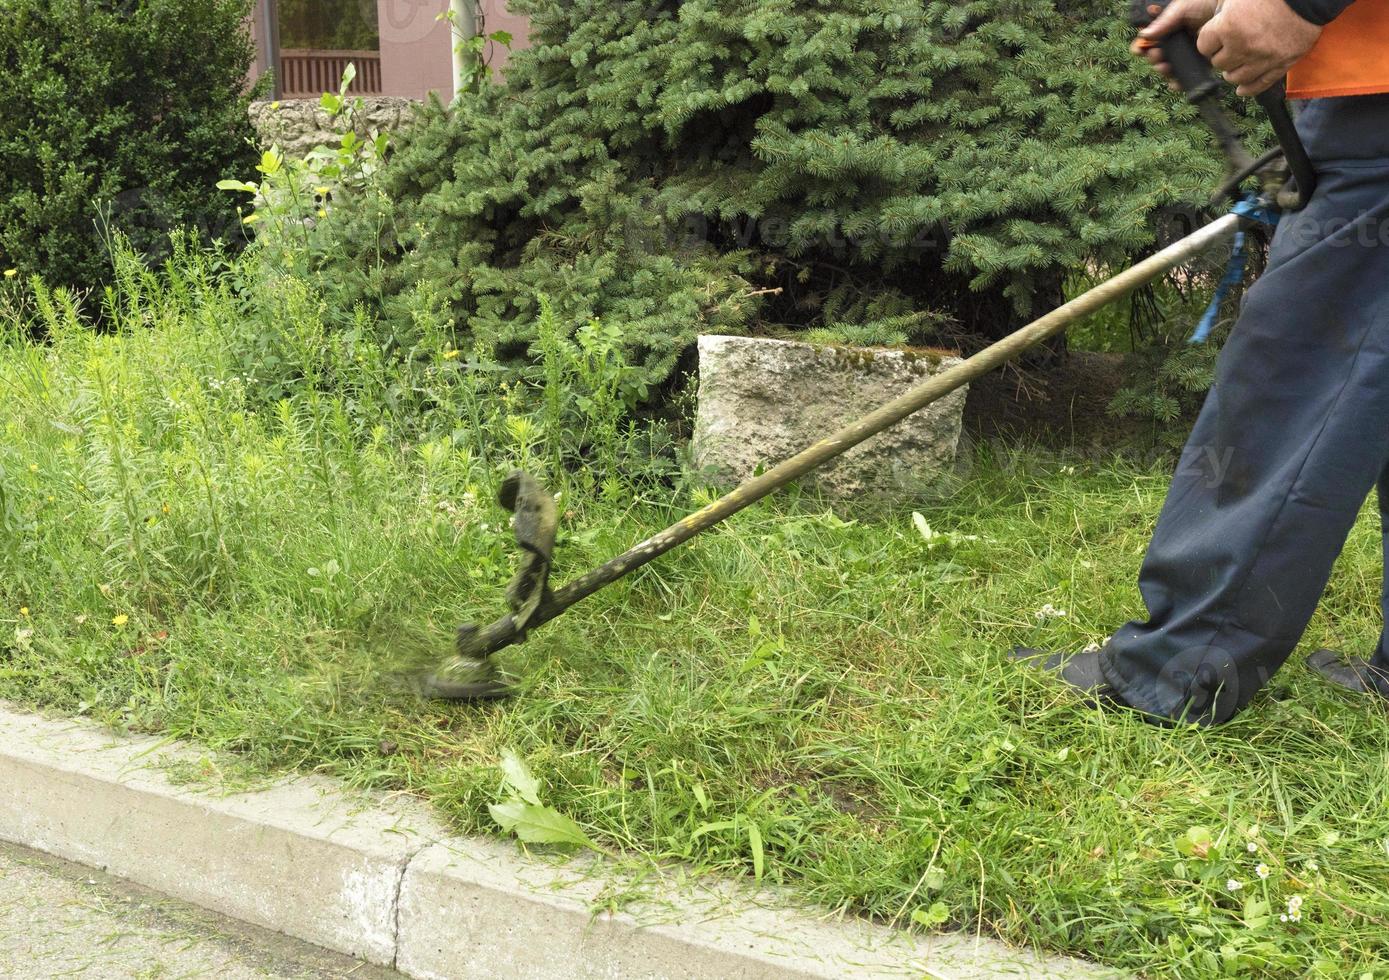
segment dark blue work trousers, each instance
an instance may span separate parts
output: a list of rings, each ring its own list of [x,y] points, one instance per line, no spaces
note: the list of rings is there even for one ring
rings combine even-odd
[[[1382,516],[1389,512],[1389,95],[1310,101],[1302,111],[1298,126],[1320,173],[1320,186],[1306,210],[1285,217],[1275,235],[1266,272],[1248,292],[1240,318],[1218,363],[1216,379],[1181,459],[1139,578],[1149,618],[1118,630],[1101,658],[1104,674],[1123,700],[1152,715],[1207,724],[1224,722],[1242,710],[1295,650],[1327,584],[1331,569],[1370,491],[1378,484]],[[1389,670],[1389,651],[1382,637],[1374,661]]]

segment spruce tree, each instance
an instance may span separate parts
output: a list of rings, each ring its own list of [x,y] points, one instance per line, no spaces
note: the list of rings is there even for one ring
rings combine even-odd
[[[857,339],[926,340],[947,320],[954,332],[994,338],[1055,301],[1068,271],[1118,266],[1153,243],[1156,210],[1203,195],[1220,166],[1191,110],[1166,93],[1131,55],[1120,4],[998,0],[958,3],[887,0],[564,0],[514,0],[512,8],[531,17],[533,47],[513,60],[506,86],[467,99],[450,111],[436,105],[383,172],[381,193],[340,212],[331,230],[340,237],[330,267],[350,299],[378,304],[400,324],[422,303],[440,304],[467,337],[502,355],[523,354],[532,340],[538,294],[548,294],[562,316],[576,325],[595,315],[621,323],[655,383],[667,377],[700,331],[827,330]]]

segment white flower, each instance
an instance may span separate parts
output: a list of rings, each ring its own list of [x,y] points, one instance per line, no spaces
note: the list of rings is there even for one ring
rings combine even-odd
[[[1282,914],[1280,917],[1280,922],[1285,923],[1289,922],[1289,916],[1286,914]]]
[[[1297,915],[1300,911],[1304,902],[1304,896],[1300,895],[1294,895],[1288,899],[1287,907],[1290,916]]]
[[[1247,844],[1247,851],[1252,854],[1257,853],[1258,849],[1258,844],[1252,841]]]
[[[1255,871],[1256,875],[1261,879],[1267,879],[1270,875],[1271,871],[1268,865],[1264,863],[1261,863],[1256,866]]]
[[[1315,860],[1309,860],[1306,864],[1308,871],[1315,873],[1319,871],[1319,863]]]
[[[1038,621],[1044,621],[1055,618],[1066,618],[1068,615],[1067,611],[1058,609],[1048,602],[1034,615]]]
[[[1234,879],[1229,879],[1226,884],[1227,891],[1234,892],[1241,890],[1243,888],[1243,884],[1239,881]]]

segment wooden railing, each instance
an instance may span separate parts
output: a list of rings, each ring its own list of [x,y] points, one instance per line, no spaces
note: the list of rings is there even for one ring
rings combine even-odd
[[[368,51],[294,49],[281,49],[280,54],[280,79],[281,97],[286,99],[317,98],[325,92],[338,90],[343,74],[349,64],[355,65],[357,74],[349,92],[353,94],[368,95],[379,94],[383,91],[380,52]]]

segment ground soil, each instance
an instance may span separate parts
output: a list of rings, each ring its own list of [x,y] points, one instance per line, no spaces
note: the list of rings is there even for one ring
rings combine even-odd
[[[972,384],[965,410],[965,432],[975,442],[1001,439],[1061,449],[1087,449],[1148,444],[1155,440],[1152,421],[1117,419],[1108,412],[1108,405],[1125,382],[1125,355],[1074,351],[1038,364],[1005,367]]]

